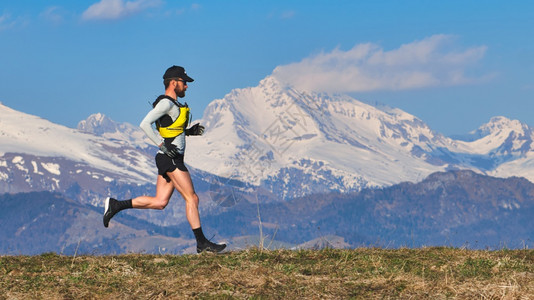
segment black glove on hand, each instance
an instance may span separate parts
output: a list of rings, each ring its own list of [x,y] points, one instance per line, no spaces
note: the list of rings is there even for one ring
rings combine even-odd
[[[165,144],[163,144],[158,148],[164,153],[171,158],[176,158],[179,154],[179,153],[176,146],[172,145],[170,147],[166,147]]]
[[[201,135],[204,133],[205,127],[201,125],[198,123],[195,124],[185,131],[186,135],[186,136],[193,135]]]

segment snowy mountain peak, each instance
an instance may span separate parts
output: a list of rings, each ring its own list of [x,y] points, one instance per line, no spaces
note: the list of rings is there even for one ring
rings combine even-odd
[[[479,137],[483,137],[489,135],[498,135],[504,132],[508,132],[513,131],[520,132],[529,131],[530,129],[528,125],[523,123],[518,120],[512,120],[502,116],[495,116],[497,117],[492,117],[488,123],[484,124],[475,131],[471,132]]]
[[[406,181],[416,181],[433,172],[451,169],[469,169],[498,176],[508,174],[507,168],[498,167],[520,156],[528,160],[527,154],[531,152],[532,130],[518,121],[497,117],[481,127],[478,132],[479,136],[469,141],[454,140],[434,131],[418,118],[399,109],[369,105],[345,95],[336,95],[297,90],[282,83],[273,76],[267,76],[257,86],[233,90],[223,98],[213,101],[205,111],[203,121],[207,129],[205,136],[188,140],[189,148],[195,148],[195,157],[185,155],[187,160],[193,167],[225,177],[231,177],[279,191],[281,197],[288,197],[287,191],[304,194],[314,191],[335,190],[342,191],[355,190],[369,186],[381,186]]]
[[[470,146],[473,152],[484,154],[506,156],[524,156],[534,149],[532,142],[534,138],[534,130],[526,124],[516,120],[512,120],[502,116],[498,116],[490,119],[488,123],[482,125],[477,130],[473,131],[464,139]]]
[[[283,84],[272,76],[267,76],[257,86],[233,90],[222,98],[213,101],[207,106],[201,122],[207,129],[202,137],[188,137],[185,160],[193,169],[259,186],[283,199],[332,190],[344,192],[389,185],[405,181],[418,182],[433,172],[455,169],[467,169],[493,176],[523,176],[534,181],[533,129],[518,121],[496,116],[473,133],[474,138],[467,140],[456,140],[437,133],[415,116],[396,108],[372,106],[348,96],[302,91]],[[153,155],[155,148],[138,127],[127,123],[117,123],[102,114],[94,114],[79,123],[77,131],[0,106],[0,153],[27,153],[32,155],[64,157],[77,163],[85,163],[108,172],[108,178],[125,178],[142,182],[153,178]],[[22,161],[16,155],[0,163],[17,169]],[[52,163],[47,160],[34,165],[48,167]],[[60,136],[61,140],[55,144],[49,142]],[[34,162],[28,158],[27,170]],[[19,127],[21,121],[29,126]],[[26,137],[34,142],[24,142]]]
[[[276,77],[272,76],[267,76],[259,82],[258,87],[261,88],[265,89],[274,90],[273,91],[286,89],[287,87],[279,81]]]
[[[378,186],[404,180],[415,180],[424,174],[444,169],[447,163],[432,158],[431,152],[438,147],[449,147],[450,141],[435,133],[423,122],[412,115],[397,109],[382,110],[344,95],[334,95],[302,91],[281,84],[276,78],[269,76],[262,80],[258,86],[234,90],[221,99],[213,101],[206,109],[203,121],[207,128],[205,137],[188,139],[189,147],[195,149],[195,157],[186,156],[186,161],[196,168],[225,177],[232,177],[259,185],[276,185],[281,181],[290,186],[293,178],[306,178],[308,185],[290,189],[298,194],[331,189],[344,191],[355,190],[368,186]],[[416,168],[418,172],[406,172],[406,168]],[[276,188],[288,190],[282,186]],[[424,161],[433,160],[430,164]],[[285,197],[297,195],[281,195]]]
[[[63,126],[35,116],[16,111],[0,104],[0,166],[7,168],[12,167],[25,172],[39,174],[43,172],[37,167],[41,165],[45,168],[53,165],[51,174],[62,176],[67,174],[54,161],[60,159],[75,167],[69,170],[71,177],[87,173],[82,171],[89,169],[97,170],[112,180],[144,183],[154,174],[152,158],[144,153],[139,151],[138,147],[142,144],[142,139],[136,138],[136,134],[131,133],[126,130],[130,125],[125,125],[122,135],[128,135],[128,137],[121,136],[117,139],[113,139],[106,136],[99,136]],[[9,172],[0,170],[0,177],[8,176]],[[93,124],[95,129],[99,130],[97,125]],[[100,115],[101,120],[105,119]]]
[[[85,132],[92,133],[97,135],[101,135],[107,132],[114,132],[118,130],[119,124],[113,121],[102,113],[97,113],[91,115],[85,120],[80,121],[77,126],[78,130]]]
[[[122,143],[126,143],[134,147],[147,148],[154,145],[153,144],[138,127],[128,123],[119,123],[114,121],[102,113],[91,114],[86,120],[79,121],[77,129],[83,132],[92,134],[110,139],[122,141]]]

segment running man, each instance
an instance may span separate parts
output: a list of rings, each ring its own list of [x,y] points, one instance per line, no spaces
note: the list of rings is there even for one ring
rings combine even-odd
[[[216,244],[206,239],[202,231],[198,208],[199,198],[194,189],[190,174],[184,163],[185,145],[186,136],[199,136],[203,134],[205,128],[198,123],[187,129],[189,118],[189,109],[186,103],[182,104],[176,100],[184,97],[189,83],[195,81],[187,75],[183,67],[173,66],[166,70],[163,76],[165,94],[158,97],[153,104],[153,108],[145,117],[139,125],[146,134],[159,148],[155,158],[158,171],[155,196],[142,196],[127,200],[119,201],[113,198],[106,198],[105,203],[105,209],[103,219],[104,226],[108,227],[110,219],[121,210],[133,208],[140,209],[165,209],[175,189],[179,192],[185,201],[187,219],[192,229],[197,242],[197,254],[204,251],[213,252],[219,252],[226,248],[226,244]],[[155,132],[151,125],[155,123],[159,133]]]

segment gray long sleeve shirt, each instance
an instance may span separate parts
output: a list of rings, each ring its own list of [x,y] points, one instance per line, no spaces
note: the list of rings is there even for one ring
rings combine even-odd
[[[180,113],[178,106],[173,103],[168,99],[161,99],[157,104],[145,117],[141,122],[139,126],[152,141],[159,147],[163,143],[164,139],[154,129],[152,125],[159,119],[166,114],[170,116],[173,120],[177,119]],[[180,154],[184,154],[185,150],[185,132],[183,132],[174,139],[172,143],[176,146]],[[163,153],[160,150],[159,153]]]

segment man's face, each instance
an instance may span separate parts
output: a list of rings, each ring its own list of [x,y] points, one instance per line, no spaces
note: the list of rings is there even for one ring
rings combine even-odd
[[[187,88],[187,82],[181,79],[177,79],[176,81],[175,92],[177,96],[177,97],[181,98],[185,97],[185,92]]]

